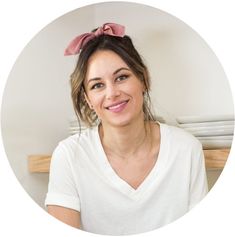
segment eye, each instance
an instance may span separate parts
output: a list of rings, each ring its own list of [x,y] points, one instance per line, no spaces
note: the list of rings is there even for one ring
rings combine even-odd
[[[99,88],[103,87],[103,83],[98,83],[94,84],[91,88],[91,90],[95,89],[99,89]]]
[[[122,75],[118,77],[117,76],[116,81],[121,81],[125,80],[130,76],[128,75]]]

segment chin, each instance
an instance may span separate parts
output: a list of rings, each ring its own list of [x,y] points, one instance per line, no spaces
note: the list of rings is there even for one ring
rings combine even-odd
[[[107,121],[106,119],[106,123],[110,124],[111,126],[118,127],[124,127],[129,125],[135,121],[136,120],[140,120],[138,119],[142,117],[140,115],[136,116],[137,115],[133,116],[135,115],[130,116],[126,115],[127,116],[122,116],[114,118],[111,118]]]
[[[131,122],[129,121],[123,121],[115,122],[113,121],[109,124],[112,125],[114,127],[125,127],[131,124]]]

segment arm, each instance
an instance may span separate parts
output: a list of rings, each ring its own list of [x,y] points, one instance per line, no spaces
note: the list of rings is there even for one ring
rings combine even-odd
[[[205,161],[203,151],[201,145],[202,144],[200,144],[196,151],[192,161],[191,174],[190,194],[190,204],[189,202],[190,207],[189,210],[204,198],[208,191],[207,177],[206,174]]]
[[[49,214],[50,214],[59,220],[73,227],[80,228],[81,224],[80,215],[80,201],[79,196],[72,169],[72,163],[70,162],[70,158],[74,154],[70,154],[68,149],[62,144],[62,145],[57,146],[53,153],[50,166],[50,171],[48,188],[48,192],[46,196],[45,205],[47,208]]]
[[[73,227],[81,229],[80,216],[80,212],[77,211],[72,209],[59,206],[53,205],[49,205],[47,206],[48,210],[49,215],[50,214],[59,220]]]

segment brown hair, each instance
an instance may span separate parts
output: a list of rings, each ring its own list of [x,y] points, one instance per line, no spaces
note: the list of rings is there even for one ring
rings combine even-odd
[[[145,116],[145,120],[150,121],[155,121],[154,115],[152,113],[150,108],[151,104],[149,93],[150,89],[150,80],[148,71],[139,54],[135,48],[130,37],[126,35],[124,37],[120,37],[107,35],[100,35],[89,41],[83,48],[80,53],[76,67],[73,73],[72,73],[70,81],[71,85],[71,94],[74,108],[78,119],[84,123],[89,126],[93,126],[97,124],[98,118],[94,110],[90,109],[85,99],[85,92],[83,84],[86,76],[88,64],[88,60],[93,53],[99,50],[110,50],[114,52],[119,55],[122,59],[129,67],[133,72],[144,84],[146,90],[144,95],[144,99],[143,110]]]

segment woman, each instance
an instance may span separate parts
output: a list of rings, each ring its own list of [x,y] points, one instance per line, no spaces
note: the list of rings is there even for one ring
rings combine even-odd
[[[148,71],[140,56],[134,47],[130,38],[124,34],[124,26],[112,23],[107,23],[92,32],[81,35],[75,38],[67,48],[65,54],[67,55],[80,53],[76,67],[71,77],[72,95],[73,102],[76,113],[81,121],[87,124],[89,128],[60,142],[53,154],[51,163],[49,187],[46,203],[49,213],[67,224],[93,233],[115,235],[135,234],[153,230],[171,222],[183,215],[188,211],[207,194],[207,185],[202,147],[198,140],[191,135],[178,128],[157,122],[151,112],[149,99],[150,81]]]

